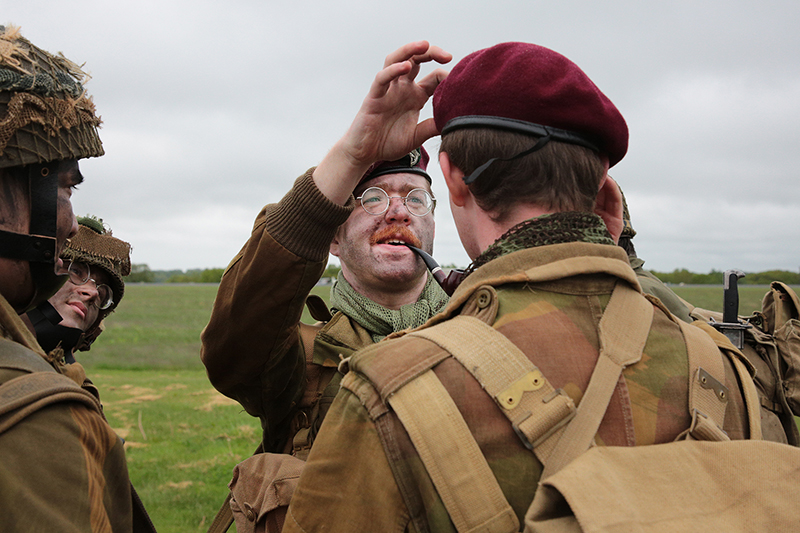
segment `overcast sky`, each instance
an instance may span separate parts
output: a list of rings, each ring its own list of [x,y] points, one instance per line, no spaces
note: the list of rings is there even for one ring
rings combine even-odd
[[[112,227],[116,236],[133,244],[132,260],[155,269],[223,268],[245,242],[261,206],[279,200],[299,175],[318,162],[349,125],[386,55],[406,42],[425,38],[455,55],[451,66],[470,52],[505,41],[527,41],[552,48],[576,62],[620,109],[630,128],[629,152],[610,173],[624,189],[637,235],[634,242],[647,268],[662,271],[685,268],[698,272],[736,268],[749,272],[800,267],[800,1],[726,1],[566,0],[543,2],[535,0],[368,1],[110,0],[8,0],[0,23],[14,23],[36,45],[84,64],[94,78],[87,86],[105,123],[100,132],[107,155],[80,163],[86,180],[74,197],[76,215],[97,214]],[[435,156],[440,141],[435,137],[424,145],[432,153],[433,192],[440,198],[434,256],[443,264],[468,265],[447,207],[446,190]],[[423,111],[423,119],[432,115],[430,104]]]

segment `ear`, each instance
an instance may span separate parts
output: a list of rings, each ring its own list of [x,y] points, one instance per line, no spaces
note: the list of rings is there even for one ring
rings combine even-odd
[[[439,164],[449,191],[451,202],[458,207],[464,207],[469,194],[470,194],[468,186],[463,182],[464,173],[458,168],[451,163],[449,157],[446,152],[440,152],[439,157]]]
[[[339,257],[340,246],[339,243],[339,232],[338,228],[331,242],[329,250],[332,255]]]
[[[606,173],[603,178],[600,185],[596,201],[594,212],[602,218],[606,225],[614,241],[618,242],[624,226],[623,219],[623,205],[622,196],[619,188],[615,181]]]

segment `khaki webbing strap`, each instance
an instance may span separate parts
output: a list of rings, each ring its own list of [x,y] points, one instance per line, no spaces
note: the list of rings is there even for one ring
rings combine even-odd
[[[598,326],[599,330],[600,353],[589,383],[577,409],[577,414],[560,437],[557,445],[545,466],[541,479],[545,479],[561,469],[591,446],[623,371],[625,367],[637,362],[641,359],[651,326],[654,311],[653,306],[643,295],[623,282],[617,282]]]
[[[225,500],[213,520],[208,530],[208,533],[226,533],[234,521],[233,513],[230,507],[231,493],[229,492]]]
[[[387,400],[406,429],[458,532],[519,532],[519,523],[515,513],[506,500],[493,473],[454,402],[432,370],[428,370],[401,388]]]
[[[409,334],[428,339],[446,350],[468,370],[501,408],[502,412],[509,418],[515,431],[525,445],[535,453],[540,462],[545,464],[552,447],[542,443],[556,443],[550,437],[559,432],[575,413],[575,407],[571,398],[561,391],[554,389],[541,372],[513,343],[492,327],[477,318],[460,315],[433,327]]]
[[[689,413],[692,419],[692,424],[686,436],[687,440],[706,440],[715,441],[730,440],[722,429],[729,392],[725,384],[725,371],[721,353],[715,342],[703,330],[682,321],[678,321],[686,342],[689,370]]]
[[[234,521],[233,513],[230,507],[230,501],[232,497],[231,493],[229,491],[222,505],[218,511],[208,530],[208,533],[226,533]],[[256,455],[264,452],[263,442],[258,444],[258,446],[252,455]]]
[[[738,376],[738,381],[741,385],[747,411],[751,440],[759,440],[763,439],[761,427],[761,416],[759,395],[751,373],[746,362],[746,358],[731,344],[729,340],[725,337],[705,320],[697,320],[691,324],[701,330],[706,332],[719,349],[717,349],[731,361]],[[724,367],[720,372],[724,375]]]
[[[733,362],[734,368],[738,374],[742,389],[747,411],[750,433],[749,440],[763,440],[761,424],[760,403],[756,387],[751,375],[743,361],[735,355],[728,358]]]
[[[0,388],[0,422],[0,433],[4,432],[29,415],[50,404],[67,401],[74,401],[82,403],[88,408],[94,410],[102,415],[102,409],[98,400],[90,393],[82,388],[66,376],[53,372],[34,372],[17,377],[6,382]]]

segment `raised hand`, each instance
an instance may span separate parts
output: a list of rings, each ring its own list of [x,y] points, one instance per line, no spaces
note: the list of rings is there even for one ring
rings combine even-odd
[[[433,61],[442,64],[451,61],[452,55],[425,41],[418,41],[403,46],[386,57],[383,69],[377,74],[361,107],[349,129],[323,160],[314,172],[314,179],[319,189],[332,200],[341,203],[345,202],[367,168],[375,161],[398,159],[438,133],[432,117],[418,123],[420,111],[447,74],[443,69],[437,69],[418,81],[416,79],[422,63]]]

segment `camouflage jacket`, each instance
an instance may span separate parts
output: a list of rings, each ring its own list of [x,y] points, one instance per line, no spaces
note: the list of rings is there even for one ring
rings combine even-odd
[[[385,399],[420,372],[420,360],[440,360],[433,370],[457,405],[521,524],[535,492],[543,466],[516,436],[508,420],[469,372],[437,345],[412,335],[384,341],[355,355],[349,362],[350,370],[318,436],[289,509],[284,531],[456,531],[408,435]],[[428,327],[457,314],[477,316],[501,332],[523,351],[555,387],[563,389],[578,405],[599,355],[598,325],[615,283],[626,283],[641,290],[624,250],[616,246],[575,242],[525,249],[495,259],[475,270],[454,293],[446,310],[422,327]],[[687,404],[688,364],[685,342],[675,318],[656,303],[655,314],[641,361],[625,369],[595,439],[599,445],[631,446],[670,442],[690,426]],[[731,365],[725,360],[726,381],[731,392],[723,427],[734,440],[748,437],[744,403]],[[592,264],[596,273],[572,276],[560,269],[551,281],[531,283],[525,279],[527,269],[573,258]]]
[[[38,409],[0,433],[0,513],[3,531],[64,531],[125,532],[150,530],[134,519],[132,504],[132,493],[122,441],[109,426],[99,409],[93,409],[78,401],[60,401]],[[32,335],[4,298],[0,297],[0,384],[35,373],[62,373],[82,386],[86,376],[78,365],[67,368],[49,364]],[[1,426],[24,409],[20,409],[0,418]]]
[[[321,301],[310,299],[312,316],[326,323],[310,326],[300,322],[306,300],[325,269],[331,241],[338,226],[346,221],[354,206],[353,199],[345,207],[331,202],[317,189],[312,179],[313,167],[299,178],[290,192],[277,204],[267,205],[257,217],[251,236],[228,267],[221,281],[209,323],[202,334],[202,359],[212,384],[222,393],[238,401],[248,413],[261,419],[263,431],[262,441],[265,451],[293,453],[304,459],[328,407],[338,391],[341,374],[336,370],[340,359],[373,342],[367,331],[342,313],[331,316]]]

